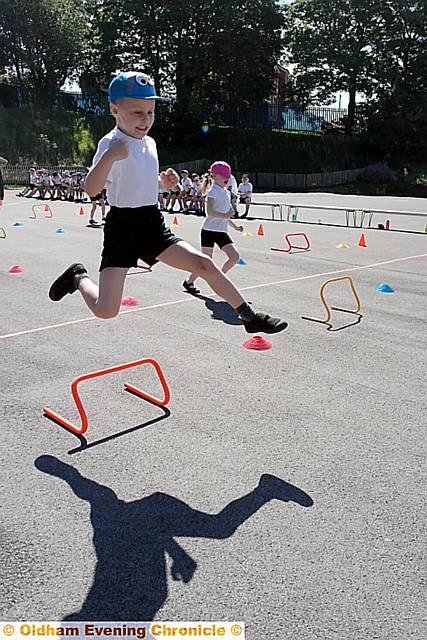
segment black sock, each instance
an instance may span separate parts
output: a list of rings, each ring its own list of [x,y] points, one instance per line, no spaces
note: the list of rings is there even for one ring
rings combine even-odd
[[[84,278],[88,278],[89,277],[87,273],[79,273],[81,274],[76,274],[74,277],[74,284],[77,290],[78,288],[79,290],[79,285],[80,281]]]
[[[247,302],[243,302],[240,306],[236,308],[236,311],[242,320],[247,322],[251,321],[254,317],[255,313],[252,308],[251,308]]]

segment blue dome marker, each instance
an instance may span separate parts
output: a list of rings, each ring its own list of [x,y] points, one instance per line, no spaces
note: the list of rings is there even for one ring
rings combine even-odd
[[[394,293],[395,291],[391,286],[385,283],[383,283],[376,287],[376,291],[378,292],[389,293]]]

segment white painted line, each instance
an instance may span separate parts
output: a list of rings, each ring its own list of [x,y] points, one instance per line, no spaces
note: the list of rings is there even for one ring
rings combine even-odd
[[[240,291],[246,291],[259,288],[281,285],[315,278],[362,270],[405,261],[427,257],[427,253],[425,253],[370,264],[333,271],[325,272],[303,276],[245,287],[240,289]],[[78,319],[41,327],[0,335],[0,340],[46,331],[52,329],[68,326],[91,321],[98,320],[95,316],[92,316]],[[122,315],[144,311],[190,302],[195,302],[199,298],[185,298],[174,301],[165,302],[133,309],[120,311],[118,315]]]
[[[375,267],[413,259],[427,257],[427,253],[425,254],[421,254],[394,259],[366,265],[333,271],[320,273],[316,274],[278,281],[245,287],[240,291],[245,291],[253,289],[295,282],[309,279],[319,277],[367,269]]]

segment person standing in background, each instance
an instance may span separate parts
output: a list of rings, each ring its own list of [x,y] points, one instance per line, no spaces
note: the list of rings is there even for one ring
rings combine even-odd
[[[0,205],[4,204],[3,203],[4,197],[4,185],[2,172],[2,168],[7,165],[8,161],[4,158],[0,156]]]
[[[250,208],[251,200],[253,189],[253,184],[249,181],[249,177],[247,174],[243,174],[242,181],[239,185],[238,190],[238,194],[240,197],[239,203],[245,205],[245,210],[241,217],[247,217]]]

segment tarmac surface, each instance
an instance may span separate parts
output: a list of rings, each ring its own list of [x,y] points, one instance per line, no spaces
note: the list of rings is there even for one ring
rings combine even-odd
[[[261,353],[241,347],[248,337],[234,312],[200,281],[202,296],[196,299],[182,291],[184,274],[159,264],[150,272],[130,269],[124,295],[136,298],[140,306],[127,308],[114,320],[93,319],[78,293],[52,304],[46,294],[53,279],[71,262],[82,261],[96,280],[103,228],[88,228],[77,204],[52,202],[53,218],[29,219],[34,200],[19,199],[9,190],[0,217],[7,238],[0,239],[1,308],[0,312],[2,455],[0,563],[2,567],[0,618],[4,620],[237,620],[245,621],[248,640],[420,640],[425,637],[422,615],[425,569],[425,492],[427,233],[394,233],[399,220],[391,215],[391,232],[324,224],[344,224],[344,214],[312,216],[317,224],[282,223],[263,220],[241,221],[252,236],[231,232],[245,265],[235,267],[229,275],[256,309],[288,319],[289,329],[269,338],[273,349]],[[79,375],[144,358],[154,358],[161,366],[172,394],[167,409],[155,406],[122,390],[126,381],[158,397],[162,391],[153,367],[148,365],[83,382],[79,388],[89,419],[86,450],[80,447],[79,439],[42,415],[46,405],[78,424],[78,415],[70,393],[70,382]],[[301,319],[302,315],[325,317],[318,290],[324,281],[350,275],[361,302],[361,317],[333,310],[332,327]],[[355,197],[326,194],[258,194],[256,199],[287,201],[361,203]],[[329,284],[325,295],[332,306],[355,309],[348,280]],[[178,215],[177,234],[198,247],[201,217]],[[273,252],[270,247],[284,247],[284,233],[307,233],[311,251]],[[426,200],[390,198],[380,204],[395,210],[427,211]],[[424,232],[425,218],[404,218],[411,231]],[[394,294],[375,291],[382,282],[392,286]],[[269,217],[268,207],[253,208],[253,215]],[[9,274],[12,265],[22,265],[23,273]],[[357,246],[363,230],[367,247]],[[261,221],[265,236],[256,235]]]

